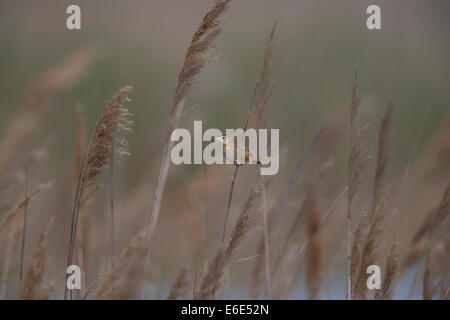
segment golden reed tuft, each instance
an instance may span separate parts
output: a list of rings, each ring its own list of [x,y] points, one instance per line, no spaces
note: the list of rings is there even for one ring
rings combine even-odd
[[[129,101],[128,95],[131,91],[133,87],[127,86],[121,89],[115,94],[104,108],[100,117],[96,124],[94,135],[91,142],[82,165],[79,175],[72,216],[70,239],[67,266],[71,265],[75,246],[75,242],[77,235],[77,228],[79,212],[82,205],[94,192],[99,186],[95,178],[101,174],[107,172],[110,164],[112,150],[114,150],[114,159],[119,158],[127,153],[127,142],[124,135],[129,132],[132,124],[128,110],[124,107],[124,103]]]

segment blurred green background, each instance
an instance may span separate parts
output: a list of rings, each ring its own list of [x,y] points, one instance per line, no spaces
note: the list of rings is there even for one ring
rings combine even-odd
[[[449,26],[450,3],[445,1],[286,1],[249,0],[232,2],[223,22],[223,32],[218,41],[218,59],[208,64],[188,97],[187,106],[195,108],[189,114],[190,119],[203,120],[206,127],[231,128],[240,126],[245,115],[251,89],[261,67],[265,40],[273,24],[277,22],[273,70],[276,86],[271,103],[273,124],[281,123],[281,144],[288,142],[294,148],[310,138],[314,129],[338,110],[349,105],[354,70],[359,69],[362,97],[368,114],[378,118],[391,98],[395,100],[394,158],[398,161],[408,154],[428,102],[433,101],[428,128],[432,128],[450,105]],[[51,160],[57,165],[72,152],[73,145],[67,143],[74,134],[75,105],[80,102],[84,107],[88,129],[92,127],[102,107],[119,87],[128,84],[134,86],[131,109],[135,116],[134,134],[129,138],[133,147],[144,135],[151,134],[162,142],[169,107],[176,80],[191,34],[212,1],[204,0],[180,1],[0,1],[0,130],[13,112],[21,96],[32,81],[59,59],[81,47],[94,45],[100,48],[98,56],[81,81],[51,101],[52,107],[48,114],[48,133],[55,137]],[[66,30],[66,7],[75,2],[82,8],[82,31]],[[369,4],[379,4],[382,12],[382,30],[371,31],[366,28],[366,9]]]

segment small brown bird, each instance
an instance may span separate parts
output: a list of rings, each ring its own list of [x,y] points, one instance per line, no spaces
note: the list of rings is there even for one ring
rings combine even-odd
[[[256,164],[261,165],[261,162],[243,145],[236,145],[235,147],[230,137],[226,135],[210,139],[213,141],[216,140],[224,145],[224,153],[226,157],[229,161],[234,163],[238,165],[249,164]]]

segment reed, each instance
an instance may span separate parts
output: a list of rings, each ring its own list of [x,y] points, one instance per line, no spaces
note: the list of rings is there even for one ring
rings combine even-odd
[[[217,0],[213,6],[204,16],[200,24],[194,33],[186,52],[184,61],[178,76],[177,84],[173,95],[169,118],[156,185],[154,190],[150,212],[150,216],[148,224],[150,243],[159,218],[160,210],[171,162],[170,157],[173,143],[170,138],[173,131],[178,125],[181,119],[183,113],[184,103],[187,93],[195,82],[198,75],[209,60],[209,53],[214,47],[214,41],[221,32],[220,18],[229,4],[230,0]],[[150,246],[146,256],[143,274],[145,275],[148,267],[150,256]]]
[[[20,291],[20,298],[25,300],[46,299],[53,288],[52,284],[46,288],[42,288],[43,281],[45,272],[49,266],[50,260],[48,255],[47,240],[50,227],[53,223],[53,217],[41,233],[40,233],[36,248],[32,256],[30,264],[26,272],[24,281],[21,282]]]
[[[158,178],[153,198],[151,210],[151,216],[149,228],[151,235],[155,227],[159,216],[162,198],[168,174],[170,161],[169,155],[173,145],[170,140],[171,133],[178,126],[184,105],[184,100],[189,90],[195,82],[198,75],[209,60],[208,54],[214,46],[214,41],[220,33],[220,18],[227,6],[230,0],[217,0],[212,8],[207,12],[192,38],[186,53],[183,65],[180,71],[171,106],[167,131]]]
[[[128,86],[119,90],[112,98],[105,107],[95,127],[95,131],[78,177],[78,184],[75,197],[72,217],[69,248],[68,252],[67,267],[71,265],[74,251],[78,220],[80,209],[87,199],[101,186],[96,180],[99,175],[108,171],[111,159],[111,153],[114,144],[116,147],[114,150],[114,157],[117,158],[127,154],[127,143],[125,139],[124,134],[130,131],[131,123],[129,119],[130,114],[127,109],[123,106],[126,101],[129,101],[128,96],[132,88]]]
[[[361,183],[366,165],[367,156],[364,146],[367,127],[360,126],[361,101],[359,93],[358,73],[356,71],[353,85],[349,124],[349,145],[350,149],[348,159],[348,188],[347,197],[348,201],[347,208],[347,299],[351,300],[352,296],[351,269],[352,237],[352,218],[351,209],[354,197],[358,190]]]
[[[178,273],[175,278],[172,285],[169,293],[167,297],[167,300],[176,300],[176,299],[185,297],[188,289],[189,289],[188,271],[187,268],[183,267]]]
[[[161,120],[155,101],[149,101],[140,88],[136,96],[139,106],[152,105],[151,120],[137,107],[139,129],[150,127],[149,135],[128,147],[127,135],[132,125],[127,105],[131,87],[122,87],[97,114],[88,98],[100,95],[109,82],[93,84],[93,79],[83,82],[83,75],[92,71],[101,73],[107,65],[112,82],[123,81],[114,76],[122,64],[91,65],[98,53],[94,47],[79,48],[48,68],[19,92],[18,102],[11,106],[12,116],[1,122],[0,154],[0,296],[4,299],[60,299],[63,282],[63,266],[74,264],[81,268],[81,291],[65,289],[65,299],[222,299],[247,297],[253,299],[334,299],[339,298],[388,300],[406,297],[402,286],[410,288],[409,299],[448,299],[450,278],[450,176],[449,119],[441,95],[418,111],[395,92],[397,104],[379,105],[385,89],[367,95],[376,99],[364,99],[357,72],[352,82],[351,103],[343,108],[338,86],[319,90],[301,85],[321,80],[322,75],[300,73],[283,48],[275,57],[275,48],[286,45],[287,24],[268,26],[255,85],[241,119],[233,118],[233,107],[241,93],[228,86],[230,79],[243,81],[256,64],[244,55],[238,65],[230,66],[239,47],[228,49],[225,64],[219,64],[218,80],[196,91],[211,105],[208,111],[199,113],[188,103],[189,96],[206,65],[212,60],[229,0],[215,0],[202,18],[183,52],[173,52],[183,56],[168,106],[167,128],[162,133],[151,123]],[[280,128],[280,173],[261,177],[259,169],[253,174],[237,165],[227,166],[171,166],[172,134],[185,120],[195,116],[219,125],[236,120],[244,128]],[[367,267],[374,264],[381,267],[381,290],[367,289]],[[30,69],[19,67],[17,75],[3,77],[4,82],[11,79],[2,92],[17,85]],[[283,71],[275,96],[274,59],[287,59],[277,68]],[[125,62],[123,76],[142,88],[139,77],[134,78]],[[73,106],[75,117],[51,108],[58,104],[62,108]],[[132,160],[119,170],[119,161],[130,151]],[[377,127],[367,125],[379,111],[383,113]],[[412,119],[393,121],[394,114],[406,112]],[[152,92],[165,89],[152,82],[143,85]],[[99,119],[87,133],[86,125],[93,114]],[[168,21],[168,26],[175,31],[184,20]],[[299,77],[299,87],[291,88],[291,76]],[[333,95],[335,105],[326,105],[325,95]],[[377,75],[367,73],[368,83],[377,82]],[[306,89],[314,89],[298,100],[294,97]],[[0,104],[7,105],[16,98],[7,96]],[[164,30],[158,30],[157,38],[166,41]],[[48,181],[49,177],[57,182],[37,185],[35,181]],[[224,36],[227,45],[233,41],[232,33]],[[247,37],[255,46],[261,37]],[[335,293],[343,275],[346,283]],[[363,101],[369,101],[363,120]],[[72,104],[75,94],[83,104]],[[322,112],[336,107],[330,117]],[[308,99],[319,94],[324,94],[318,101]],[[163,83],[156,72],[151,79]],[[226,92],[228,96],[216,95],[217,90]],[[159,136],[162,149],[157,155]],[[69,235],[69,244],[60,241]],[[300,57],[298,63],[310,63]],[[239,190],[247,183],[249,190]],[[150,58],[147,67],[154,67]],[[170,74],[172,68],[163,68]]]
[[[86,47],[74,52],[63,59],[37,77],[35,81],[31,83],[18,104],[17,111],[8,121],[7,126],[0,142],[0,173],[2,173],[7,165],[15,158],[19,148],[25,144],[41,127],[40,121],[45,113],[45,107],[54,96],[61,92],[68,89],[81,79],[84,74],[88,71],[90,66],[97,54],[96,48],[90,47]]]
[[[377,156],[374,183],[372,197],[372,205],[370,215],[372,217],[376,207],[379,199],[379,195],[382,181],[386,168],[388,160],[388,152],[387,150],[388,146],[389,134],[392,118],[393,106],[393,102],[390,102],[384,115],[379,131]]]
[[[371,220],[368,232],[365,238],[364,246],[361,252],[361,257],[356,279],[354,297],[361,299],[365,299],[368,293],[366,285],[366,270],[369,265],[375,264],[379,261],[380,247],[380,241],[386,217],[386,212],[385,203],[381,201],[376,210],[375,214]]]

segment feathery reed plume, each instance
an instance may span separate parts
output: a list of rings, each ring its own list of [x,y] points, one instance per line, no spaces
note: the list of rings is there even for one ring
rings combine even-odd
[[[255,204],[255,200],[259,193],[259,190],[255,189],[256,190],[252,191],[238,219],[236,223],[235,227],[233,231],[228,245],[225,251],[225,255],[229,258],[232,253],[242,240],[242,239],[249,230],[249,225],[253,215],[253,209]]]
[[[189,90],[194,83],[197,76],[209,60],[209,51],[215,47],[213,43],[221,31],[219,18],[225,10],[230,0],[217,0],[214,5],[204,16],[199,26],[194,33],[186,53],[184,62],[179,74],[177,83],[172,101],[167,129],[156,186],[154,190],[151,207],[150,216],[148,224],[150,243],[159,217],[161,205],[171,163],[170,158],[171,151],[173,147],[173,143],[170,138],[173,131],[178,125],[181,119],[183,112],[185,98]],[[146,255],[143,273],[145,277],[150,258],[150,246]],[[143,286],[145,285],[145,281],[143,281]]]
[[[369,255],[372,260],[375,250],[374,243],[376,234],[371,233],[372,227],[377,227],[377,223],[382,223],[379,219],[372,219],[372,222],[366,242],[366,246],[363,252],[361,252],[360,243],[362,243],[364,230],[367,223],[366,218],[372,218],[377,207],[378,209],[379,194],[382,180],[386,167],[388,159],[387,156],[387,146],[389,135],[389,131],[392,118],[393,103],[390,102],[384,115],[379,131],[377,157],[374,183],[371,202],[371,206],[368,217],[363,216],[356,232],[354,241],[349,254],[350,263],[349,264],[349,280],[351,285],[349,294],[351,294],[351,290],[355,289],[359,293],[360,297],[364,297],[360,276],[365,273],[365,269],[368,265],[365,262],[368,257],[365,255]],[[351,201],[349,197],[349,209],[350,211]],[[348,221],[348,222],[351,227],[351,221]],[[358,117],[355,113],[353,117]],[[353,157],[351,153],[349,157]],[[387,290],[384,294],[388,294]],[[383,217],[381,214],[379,218]]]
[[[318,298],[320,283],[321,258],[323,247],[320,232],[320,220],[318,211],[316,205],[314,186],[310,186],[307,191],[306,204],[307,226],[308,236],[310,240],[307,255],[307,272],[306,280],[310,299],[316,299]]]
[[[388,160],[388,155],[387,148],[388,140],[389,136],[390,126],[392,119],[393,104],[394,103],[390,102],[385,113],[379,130],[378,145],[377,158],[375,176],[373,189],[372,200],[372,206],[370,214],[370,217],[373,216],[378,200],[381,183],[386,167]]]
[[[52,224],[54,219],[52,217],[44,229],[39,236],[38,244],[32,256],[31,261],[26,273],[24,283],[21,285],[20,298],[26,300],[43,299],[41,287],[45,272],[49,264],[49,258],[47,252],[47,241],[49,229]],[[44,293],[44,298],[47,291],[52,289],[47,289]]]
[[[102,173],[106,173],[109,167],[111,150],[115,144],[115,158],[119,158],[124,155],[128,155],[127,150],[128,144],[123,134],[130,132],[132,123],[129,118],[131,115],[125,107],[123,106],[125,102],[130,102],[128,96],[132,89],[132,86],[125,86],[118,91],[112,98],[105,107],[96,125],[94,135],[86,157],[85,163],[81,171],[80,184],[80,202],[83,203],[86,199],[90,197],[97,188],[95,182],[95,178]]]
[[[366,230],[368,226],[369,220],[367,214],[363,214],[361,217],[355,232],[351,251],[350,272],[350,278],[352,285],[352,293],[356,288],[357,278],[360,264],[361,262],[361,257],[362,253],[361,253],[364,242],[364,235],[366,234]]]
[[[3,137],[0,142],[0,173],[4,170],[6,164],[8,164],[15,155],[18,148],[26,142],[39,127],[39,120],[44,114],[42,108],[52,96],[65,89],[69,88],[78,81],[88,68],[95,56],[95,49],[90,47],[81,49],[66,57],[46,71],[31,84],[19,103],[18,110],[9,121]]]
[[[194,265],[194,269],[193,272],[194,274],[192,296],[194,299],[197,295],[198,290],[199,286],[199,283],[200,277],[203,271],[199,261],[196,261]],[[206,258],[204,264],[205,270],[207,266],[207,264],[208,266]]]
[[[177,274],[173,282],[169,293],[167,297],[167,300],[175,300],[179,298],[183,298],[187,293],[189,286],[188,271],[186,267],[183,267]]]
[[[350,144],[350,148],[348,164],[348,184],[349,188],[347,194],[348,199],[347,210],[347,299],[352,299],[351,287],[352,289],[350,270],[351,261],[352,237],[351,210],[352,202],[362,180],[362,176],[366,165],[366,154],[363,146],[367,129],[359,127],[360,115],[360,102],[358,78],[358,75],[356,71],[353,85],[352,98],[350,112],[350,119],[349,123],[350,127],[350,134],[349,138]]]
[[[69,249],[67,266],[71,265],[74,251],[78,219],[80,208],[83,204],[93,193],[98,187],[95,180],[102,173],[107,172],[110,164],[112,146],[115,145],[114,155],[118,158],[127,154],[127,142],[124,137],[125,133],[129,132],[132,123],[129,119],[130,114],[127,109],[123,106],[126,101],[129,101],[128,94],[132,89],[129,85],[119,90],[112,98],[105,107],[96,125],[93,138],[88,150],[79,175],[77,189],[75,197],[72,218]]]
[[[375,295],[375,299],[391,300],[393,296],[393,292],[396,279],[398,275],[398,271],[399,261],[397,249],[398,246],[397,233],[398,232],[394,231],[394,235],[390,246],[387,258],[385,270],[386,270],[384,279],[381,290],[378,290]]]
[[[112,269],[114,266],[115,253],[114,246],[114,223],[115,201],[115,167],[114,163],[115,151],[115,144],[117,129],[112,132],[111,140],[114,142],[111,145],[109,152],[109,198],[110,220],[110,265]]]
[[[266,114],[268,102],[272,94],[274,84],[270,74],[270,69],[272,62],[272,56],[274,48],[274,37],[276,26],[276,22],[272,28],[267,39],[264,52],[263,64],[261,72],[259,78],[259,83],[255,98],[256,126],[256,128],[267,128],[267,118]]]
[[[350,113],[350,122],[349,120],[350,128],[350,148],[348,168],[349,168],[348,177],[349,184],[348,197],[352,201],[360,185],[366,164],[366,153],[363,147],[366,133],[366,127],[360,127],[360,120],[361,104],[360,100],[358,79],[356,73],[353,88],[352,99]]]
[[[200,25],[195,32],[188,47],[183,65],[178,77],[178,80],[173,99],[171,111],[171,115],[175,114],[175,110],[179,104],[184,98],[190,88],[194,83],[198,74],[208,61],[209,60],[208,53],[214,47],[213,42],[221,31],[219,18],[225,10],[230,0],[217,0],[214,5],[205,15]]]
[[[208,53],[214,46],[213,42],[219,34],[221,30],[219,17],[223,14],[230,0],[217,0],[212,8],[205,15],[201,23],[195,32],[186,53],[184,62],[179,74],[172,102],[166,136],[157,184],[154,192],[151,210],[151,216],[149,228],[151,236],[158,220],[161,203],[170,165],[170,154],[173,144],[169,139],[173,131],[178,125],[184,105],[184,100],[189,90],[194,83],[198,75],[209,59]]]
[[[221,280],[223,274],[224,264],[224,251],[220,247],[213,259],[208,266],[201,283],[196,293],[195,299],[198,300],[215,299],[215,294],[218,284]]]
[[[132,299],[139,295],[138,290],[138,285],[139,281],[138,277],[140,274],[139,270],[142,268],[143,256],[145,249],[145,243],[148,236],[148,230],[144,229],[139,232],[131,239],[126,247],[122,251],[117,260],[115,265],[106,275],[96,295],[96,299]]]
[[[355,285],[355,293],[354,297],[365,299],[367,295],[367,288],[365,283],[365,279],[366,271],[367,267],[373,264],[376,264],[378,257],[380,244],[380,240],[384,225],[385,217],[385,204],[383,198],[379,204],[371,221],[365,242],[364,247],[361,253],[361,261],[358,272]]]
[[[426,245],[426,238],[431,227],[437,208],[435,207],[430,209],[423,220],[419,228],[415,233],[411,241],[408,252],[402,266],[403,268],[407,268],[417,261],[422,255],[425,249]]]
[[[33,199],[40,193],[43,191],[48,190],[52,185],[52,183],[48,182],[49,183],[42,184],[38,186],[30,192],[12,209],[7,213],[5,217],[1,220],[0,225],[0,233],[6,226],[20,211],[23,208]]]

